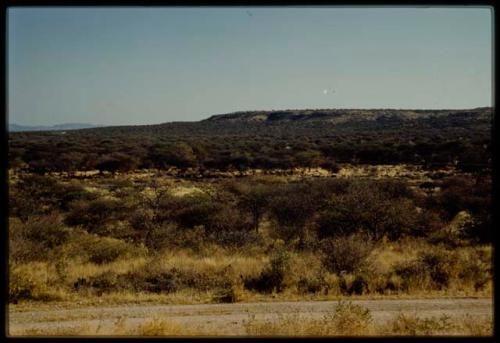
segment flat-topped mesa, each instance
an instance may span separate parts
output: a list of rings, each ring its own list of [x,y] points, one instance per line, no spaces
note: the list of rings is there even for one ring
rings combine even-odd
[[[391,119],[400,120],[408,120],[433,117],[438,117],[450,115],[461,115],[474,117],[491,115],[492,111],[492,107],[484,107],[480,108],[459,110],[446,110],[420,109],[416,110],[410,109],[316,109],[294,110],[258,111],[244,111],[225,114],[213,115],[201,122],[279,122],[302,121],[315,121],[336,122]]]

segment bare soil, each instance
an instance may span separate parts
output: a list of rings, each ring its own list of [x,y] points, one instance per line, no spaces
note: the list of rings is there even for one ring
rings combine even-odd
[[[98,329],[98,333],[103,335],[110,334],[112,327],[120,320],[129,328],[154,318],[162,318],[187,327],[200,327],[215,332],[219,335],[227,335],[231,336],[246,335],[245,322],[250,318],[260,321],[271,321],[278,320],[280,315],[293,313],[310,318],[319,318],[328,312],[333,312],[338,304],[338,301],[300,301],[292,302],[247,303],[223,304],[185,305],[138,305],[107,307],[89,307],[70,309],[58,309],[36,310],[20,312],[13,307],[9,307],[8,324],[9,335],[17,335],[26,330],[51,330],[85,326],[92,329]],[[371,312],[374,322],[381,324],[386,321],[392,319],[400,313],[411,314],[421,317],[439,317],[444,314],[451,317],[469,315],[475,318],[493,318],[493,298],[461,298],[459,299],[419,299],[379,300],[353,300],[352,303],[368,308]]]

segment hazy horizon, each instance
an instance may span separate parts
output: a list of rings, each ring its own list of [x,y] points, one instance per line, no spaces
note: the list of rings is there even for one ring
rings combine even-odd
[[[492,9],[485,7],[428,8],[360,8],[308,7],[259,8],[251,7],[217,8],[69,8],[10,8],[8,13],[8,120],[10,124],[36,126],[69,123],[87,123],[97,125],[134,125],[201,120],[217,114],[258,110],[315,109],[325,108],[378,109],[467,109],[492,106]]]
[[[15,125],[25,127],[51,127],[65,125],[86,125],[99,127],[106,126],[121,126],[124,124],[97,124],[89,122],[60,122],[56,123],[35,125],[19,123],[15,122],[9,122],[8,125]],[[481,107],[469,108],[444,108],[440,109],[432,108],[366,108],[340,108],[343,110],[365,110],[369,111],[378,110],[399,110],[403,111],[422,110],[434,111],[443,110],[473,110],[479,108],[492,108],[492,106],[479,106]],[[195,122],[204,120],[216,115],[220,115],[236,113],[257,112],[266,112],[270,110],[265,110],[261,109],[259,110],[248,110],[236,111],[224,113],[216,113],[208,115],[204,118],[193,120],[178,120],[154,123],[144,124],[125,124],[125,126],[130,125],[130,126],[151,125],[168,123],[177,122]],[[274,111],[282,111],[295,110],[299,111],[312,110],[330,110],[335,108],[323,108],[313,109],[309,108],[293,109],[284,108],[282,109],[271,110]]]

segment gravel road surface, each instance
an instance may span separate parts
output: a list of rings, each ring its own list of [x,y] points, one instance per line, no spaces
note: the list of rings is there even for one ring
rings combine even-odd
[[[32,329],[47,330],[85,326],[89,328],[98,328],[99,333],[105,335],[120,318],[130,327],[138,325],[153,318],[161,318],[190,327],[200,327],[213,330],[222,335],[246,335],[244,322],[252,317],[256,320],[268,321],[277,320],[280,314],[297,313],[301,316],[306,316],[310,318],[319,318],[328,312],[333,312],[338,303],[337,301],[305,301],[303,302],[280,302],[190,305],[136,305],[105,307],[87,307],[71,309],[37,310],[25,312],[20,312],[10,309],[8,317],[8,327],[10,335],[15,335],[23,331]],[[484,299],[462,298],[460,299],[371,300],[355,300],[351,303],[366,307],[370,310],[375,323],[382,323],[393,318],[400,313],[415,314],[421,317],[437,317],[444,314],[454,317],[468,314],[477,317],[493,317],[493,299]]]

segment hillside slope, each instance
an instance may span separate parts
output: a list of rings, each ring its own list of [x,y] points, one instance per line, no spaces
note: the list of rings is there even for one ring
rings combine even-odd
[[[464,166],[489,166],[491,162],[491,128],[493,112],[492,108],[479,108],[467,110],[298,110],[241,112],[213,116],[199,122],[176,122],[153,125],[119,126],[73,130],[62,134],[58,131],[10,133],[9,138],[9,161],[15,161],[14,165],[27,164],[29,169],[41,171],[77,169],[129,170],[135,168],[167,168],[173,166],[181,168],[194,167],[222,169],[314,167],[319,165],[332,166],[336,162],[345,163],[392,164],[404,163],[432,165],[456,164]]]

